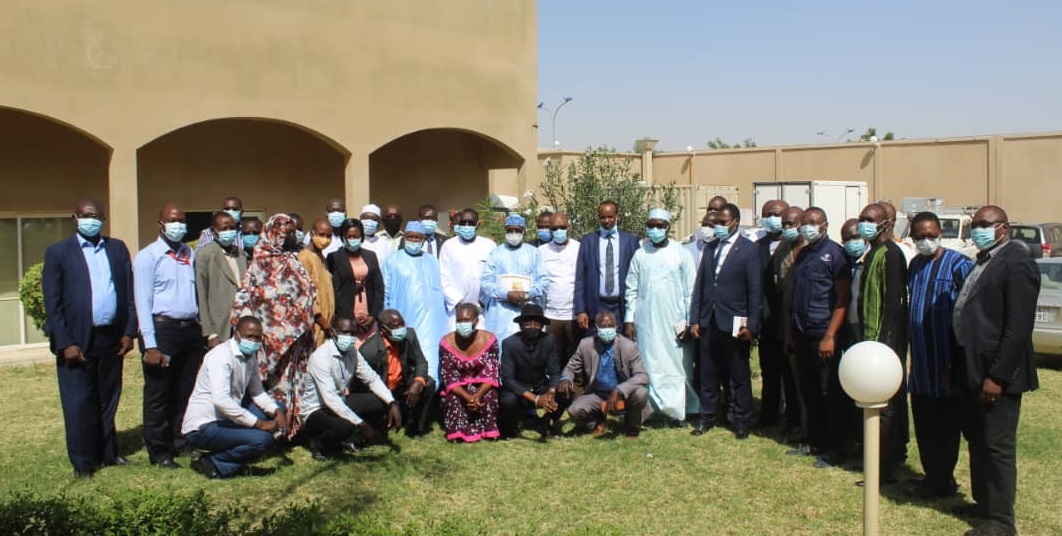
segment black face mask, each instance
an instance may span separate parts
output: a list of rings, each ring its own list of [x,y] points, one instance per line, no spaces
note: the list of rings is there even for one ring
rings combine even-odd
[[[287,251],[295,251],[298,247],[298,242],[293,232],[292,234],[287,235],[282,245],[283,249]]]
[[[400,217],[395,218],[391,217],[387,217],[382,219],[383,226],[387,233],[393,237],[397,235],[401,228],[402,220]]]
[[[543,334],[542,329],[530,328],[521,328],[521,335],[526,341],[530,342],[534,342],[538,340]]]

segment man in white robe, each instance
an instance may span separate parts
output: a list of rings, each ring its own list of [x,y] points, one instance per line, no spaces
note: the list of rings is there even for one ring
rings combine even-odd
[[[375,204],[369,204],[362,207],[360,218],[363,228],[363,241],[361,247],[374,252],[382,265],[395,250],[396,241],[385,230],[381,229],[381,216],[382,212],[379,206]]]
[[[487,257],[480,283],[480,300],[484,305],[484,328],[494,334],[498,340],[503,340],[519,331],[520,326],[512,321],[520,314],[522,306],[528,302],[544,305],[549,279],[538,248],[523,242],[526,225],[524,218],[518,215],[510,215],[505,219],[506,243],[498,246]]]
[[[441,282],[444,295],[449,329],[455,328],[456,306],[462,302],[479,304],[480,282],[487,256],[496,248],[496,243],[489,238],[476,235],[480,217],[474,209],[465,209],[455,217],[453,228],[455,237],[444,242],[440,248],[439,258]]]
[[[652,209],[647,222],[647,241],[634,255],[627,278],[625,329],[628,337],[636,341],[650,379],[650,408],[663,414],[674,425],[682,425],[687,413],[697,413],[698,399],[691,382],[692,348],[681,341],[686,336],[691,296],[696,277],[696,266],[689,251],[667,237],[670,224],[670,214],[664,209]]]

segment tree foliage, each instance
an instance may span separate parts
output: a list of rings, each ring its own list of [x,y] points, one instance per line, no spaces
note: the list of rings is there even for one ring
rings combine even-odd
[[[43,263],[39,263],[30,267],[25,273],[19,284],[19,297],[26,313],[33,321],[34,325],[38,330],[43,331],[46,318],[41,280],[43,267]]]
[[[753,148],[758,146],[752,138],[747,138],[742,142],[736,142],[732,144],[725,143],[721,138],[717,137],[716,138],[707,142],[708,149],[718,150],[721,149],[744,148]]]
[[[877,129],[873,127],[869,127],[865,133],[860,136],[860,141],[867,142],[871,141],[871,137],[877,136]],[[892,141],[895,139],[894,132],[888,131],[883,136],[879,136],[879,140],[884,141]]]
[[[618,155],[613,149],[601,148],[588,150],[565,166],[561,165],[559,160],[552,160],[547,164],[545,178],[540,187],[542,198],[537,203],[550,206],[553,210],[565,213],[569,219],[570,235],[574,237],[581,236],[598,228],[598,205],[604,200],[614,200],[619,207],[619,228],[639,236],[644,236],[646,216],[650,208],[664,208],[671,212],[673,221],[681,216],[681,207],[677,190],[674,184],[646,186],[637,172],[632,171],[632,159]]]

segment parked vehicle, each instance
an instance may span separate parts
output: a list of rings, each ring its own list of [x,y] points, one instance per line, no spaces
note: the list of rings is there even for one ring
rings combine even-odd
[[[1039,354],[1046,355],[1062,355],[1062,257],[1042,258],[1036,260],[1041,275],[1041,285],[1037,305],[1033,335],[1034,350]]]
[[[829,223],[828,234],[833,240],[840,242],[840,232],[843,222],[850,218],[857,218],[864,207],[870,202],[868,198],[868,188],[866,182],[848,181],[791,181],[787,182],[753,182],[753,205],[755,212],[757,226],[759,222],[759,210],[767,200],[782,199],[791,205],[806,208],[813,206],[821,207],[826,212]]]
[[[970,238],[970,225],[973,218],[965,212],[956,212],[952,213],[938,213],[941,229],[941,246],[958,251],[971,258],[975,258],[978,250]],[[906,222],[910,220],[905,217],[902,234],[897,235],[913,248],[913,240],[910,236],[910,227]],[[909,217],[913,217],[912,213]]]
[[[1062,224],[1058,223],[1024,224],[1012,223],[1009,230],[1011,239],[1022,242],[1028,246],[1029,251],[1033,258],[1052,257],[1062,256]]]

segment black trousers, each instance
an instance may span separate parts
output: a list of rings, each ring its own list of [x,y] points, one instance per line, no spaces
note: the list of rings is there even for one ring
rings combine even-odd
[[[499,428],[503,434],[511,436],[519,434],[519,426],[526,420],[537,417],[534,404],[506,389],[500,389],[499,394]],[[567,406],[561,399],[556,399],[558,406],[557,411],[546,414],[546,419],[553,421],[560,419]],[[542,388],[535,394],[541,394],[546,392],[548,388]]]
[[[342,442],[351,439],[356,430],[354,424],[336,415],[329,407],[322,407],[314,411],[304,423],[300,434],[305,434],[307,439],[319,441],[323,449],[330,452],[338,451]]]
[[[121,393],[123,361],[116,353],[122,335],[120,327],[94,329],[87,348],[81,348],[86,362],[70,366],[61,356],[57,356],[57,371],[59,394],[63,412],[68,456],[73,467],[78,471],[91,472],[104,463],[112,462],[119,456],[115,421],[115,417]]]
[[[436,382],[432,379],[427,377],[427,383],[422,390],[418,404],[412,408],[406,405],[405,390],[401,388],[392,391],[392,395],[401,413],[406,433],[412,436],[420,436],[427,432],[431,421],[436,398]],[[387,435],[387,404],[370,392],[352,392],[345,397],[347,405],[380,433]]]
[[[907,367],[903,364],[903,378],[899,390],[889,401],[887,406],[881,410],[881,457],[880,461],[882,482],[890,482],[895,480],[897,473],[907,460],[907,445],[909,441],[909,433],[910,424],[908,414],[907,389],[906,385]],[[905,358],[901,358],[901,363],[905,363]],[[905,354],[897,352],[900,356]]]
[[[700,420],[701,425],[715,425],[719,408],[720,387],[729,387],[728,401],[732,412],[732,423],[735,428],[747,428],[750,420],[753,402],[751,381],[750,358],[750,343],[743,341],[732,336],[730,332],[720,330],[713,326],[701,326],[699,365],[700,384],[699,388]]]
[[[170,356],[169,367],[143,365],[144,379],[143,412],[143,433],[150,460],[156,462],[172,457],[185,447],[181,429],[182,423],[188,400],[192,392],[205,351],[205,345],[200,326],[196,323],[183,327],[176,324],[155,321],[157,348],[164,354]]]
[[[916,440],[927,483],[933,491],[943,494],[954,492],[956,485],[954,477],[954,470],[958,460],[961,429],[960,422],[960,400],[956,397],[940,397],[913,393],[909,396],[914,423]]]
[[[581,331],[575,322],[571,320],[555,320],[551,319],[550,324],[546,327],[546,331],[553,336],[556,346],[559,362],[560,369],[563,370],[572,356],[575,352],[578,341],[580,340],[579,333]]]
[[[985,404],[980,397],[980,390],[964,389],[961,396],[960,407],[962,432],[968,442],[969,450],[972,495],[984,514],[991,520],[1010,528],[1014,528],[1014,509],[1017,476],[1016,461],[1016,435],[1022,398],[1021,394],[1005,394],[993,404]]]
[[[807,410],[808,445],[818,454],[824,454],[829,451],[838,452],[843,448],[846,432],[845,422],[850,414],[851,401],[844,395],[840,384],[838,371],[840,354],[838,350],[832,359],[824,363],[819,356],[818,349],[821,337],[810,337],[794,329],[794,341],[796,353],[796,365],[799,385]]]
[[[759,339],[759,356],[762,378],[762,396],[759,423],[763,425],[773,425],[778,423],[781,406],[784,400],[784,412],[785,424],[787,428],[799,427],[801,423],[801,408],[795,379],[784,348],[784,342],[768,334]],[[766,328],[765,333],[774,333]]]

